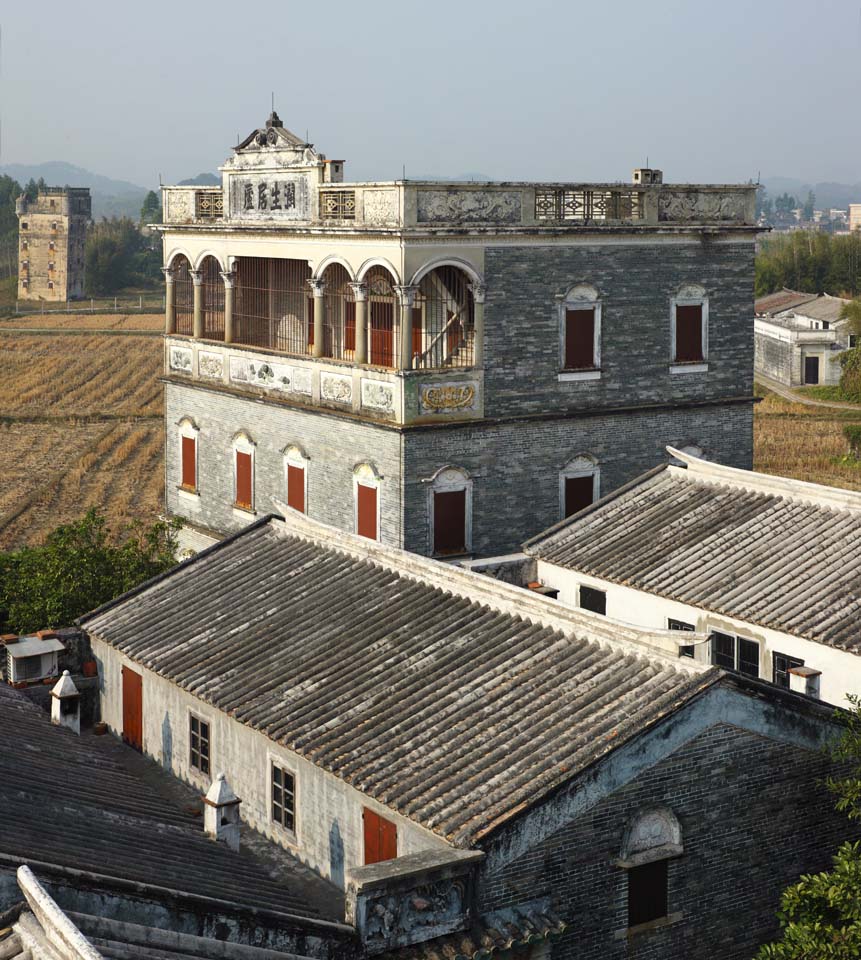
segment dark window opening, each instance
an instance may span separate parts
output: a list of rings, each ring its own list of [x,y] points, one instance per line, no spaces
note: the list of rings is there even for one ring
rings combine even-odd
[[[272,779],[271,783],[272,795],[272,820],[291,832],[295,832],[295,781],[292,773],[272,763]]]
[[[595,313],[594,308],[585,309],[566,310],[565,317],[565,369],[571,370],[586,369],[593,369],[595,365]]]
[[[589,474],[584,476],[564,477],[564,500],[565,518],[591,505],[594,501],[594,474]]]
[[[759,676],[759,645],[753,641],[714,631],[711,635],[712,649],[712,660],[714,664],[730,670],[735,670],[741,673],[755,678]]]
[[[606,615],[606,592],[581,584],[579,606],[582,608],[602,615]]]
[[[287,469],[287,505],[298,512],[305,513],[305,472],[304,468],[296,465],[288,464]]]
[[[675,358],[676,362],[694,362],[703,360],[703,322],[702,305],[692,305],[684,306],[678,305],[676,309],[676,320],[675,337],[676,343]]]
[[[192,715],[190,719],[190,766],[204,774],[210,774],[210,724]]]
[[[804,660],[775,652],[773,655],[773,682],[777,685],[786,689],[790,689],[790,669],[804,666]]]
[[[759,645],[755,642],[747,640],[743,638],[738,638],[738,669],[741,673],[755,678],[759,676]]]
[[[435,554],[458,554],[466,552],[466,490],[434,492],[434,540],[433,549]]]
[[[628,887],[628,928],[633,927],[668,916],[668,860],[659,860],[654,862],[634,867],[627,871]]]
[[[673,630],[687,632],[695,632],[695,625],[672,618],[668,618],[668,629]],[[679,647],[679,657],[695,658],[695,647],[692,645],[683,645]]]

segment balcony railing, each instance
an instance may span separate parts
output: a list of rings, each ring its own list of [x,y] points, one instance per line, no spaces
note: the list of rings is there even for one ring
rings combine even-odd
[[[642,191],[634,188],[604,189],[560,188],[535,189],[535,220],[540,221],[574,221],[641,220],[644,216],[644,205],[642,201]]]
[[[224,204],[222,191],[220,187],[210,190],[195,190],[195,211],[196,219],[204,221],[222,219],[224,215]]]

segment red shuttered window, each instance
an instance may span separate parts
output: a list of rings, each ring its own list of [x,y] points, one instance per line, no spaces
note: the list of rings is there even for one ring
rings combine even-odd
[[[345,351],[355,351],[356,329],[356,311],[355,302],[346,299],[343,304],[344,310],[344,347]]]
[[[703,349],[703,310],[702,305],[677,305],[675,313],[675,361],[680,362],[695,362],[704,360]]]
[[[377,488],[358,483],[356,487],[357,505],[357,534],[373,540],[378,540],[377,509],[377,499],[378,493]]]
[[[566,309],[565,314],[565,369],[572,370],[595,368],[595,312],[593,307],[588,309]]]
[[[181,484],[184,489],[191,490],[196,490],[197,485],[196,480],[196,439],[193,437],[183,436],[181,439]]]
[[[248,510],[252,509],[252,455],[237,450],[235,456],[236,505]]]
[[[364,864],[368,865],[397,858],[397,829],[395,824],[371,810],[363,808],[364,841],[365,855]]]
[[[287,469],[287,505],[298,512],[305,513],[305,471],[303,467],[288,464]]]

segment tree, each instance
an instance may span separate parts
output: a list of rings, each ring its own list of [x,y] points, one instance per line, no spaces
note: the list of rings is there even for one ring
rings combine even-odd
[[[861,336],[861,299],[854,299],[843,305],[840,314],[841,319],[849,319],[849,328],[853,334]]]
[[[24,548],[0,557],[0,618],[5,617],[7,628],[19,633],[70,625],[78,617],[174,565],[176,561],[176,522],[157,522],[149,526],[130,524],[114,538],[105,517],[94,508],[78,521],[60,526],[50,533],[42,546]]]
[[[833,870],[802,876],[798,882],[784,891],[778,916],[782,933],[780,941],[761,947],[756,960],[856,960],[861,954],[861,842],[846,842],[841,845],[833,859]],[[853,709],[841,718],[846,723],[843,732],[831,749],[833,760],[846,765],[846,773],[839,777],[830,777],[825,783],[837,797],[836,808],[854,820],[861,820],[861,698],[849,694]]]
[[[815,201],[815,195],[812,190],[808,192],[807,199],[803,207],[802,214],[802,218],[807,221],[812,221],[814,217]]]
[[[92,296],[112,295],[128,287],[154,287],[160,282],[161,255],[159,245],[143,234],[136,223],[127,217],[110,219],[104,218],[90,229],[87,236],[85,254],[87,292]]]
[[[162,211],[158,195],[152,190],[147,193],[141,210],[140,220],[143,225],[160,222],[162,218]]]

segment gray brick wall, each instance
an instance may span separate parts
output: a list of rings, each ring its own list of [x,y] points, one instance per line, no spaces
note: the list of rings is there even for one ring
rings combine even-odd
[[[805,872],[827,869],[839,843],[857,833],[845,816],[834,812],[834,798],[818,782],[828,771],[825,757],[722,724],[714,726],[505,867],[482,879],[480,886],[481,909],[485,911],[544,896],[550,897],[555,911],[572,925],[570,931],[552,945],[552,960],[611,960],[616,959],[749,960],[759,944],[777,935],[776,911],[781,890]],[[627,824],[641,811],[656,806],[669,806],[682,824],[684,855],[669,862],[669,913],[683,913],[676,923],[628,938],[613,936],[627,928],[627,880],[625,871],[616,866]]]
[[[467,469],[473,480],[473,551],[481,556],[518,550],[520,543],[559,520],[559,471],[578,454],[589,454],[599,462],[602,496],[666,460],[665,446],[698,445],[708,458],[736,467],[752,467],[752,405],[745,404],[622,413],[558,420],[513,422],[505,424],[481,424],[460,429],[409,431],[405,436],[404,460],[405,518],[405,548],[421,554],[429,553],[428,484],[422,482],[446,464]]]
[[[487,296],[485,312],[486,337],[485,412],[490,417],[539,412],[747,395],[753,391],[754,242],[723,243],[704,238],[685,242],[675,238],[660,242],[528,247],[488,247],[485,257]],[[602,380],[559,384],[559,322],[556,297],[578,282],[596,286],[602,301]],[[709,372],[670,376],[670,300],[687,282],[705,287],[709,298]]]

